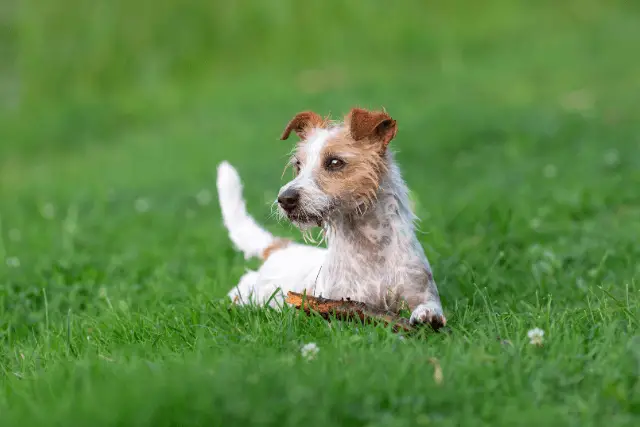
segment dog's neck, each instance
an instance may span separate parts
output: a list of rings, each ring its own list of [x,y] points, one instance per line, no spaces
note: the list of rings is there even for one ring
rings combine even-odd
[[[386,282],[403,279],[404,274],[429,266],[423,251],[415,235],[414,223],[415,217],[409,202],[408,190],[394,161],[391,153],[387,153],[387,171],[381,179],[375,202],[364,213],[339,217],[333,221],[326,231],[328,254],[321,271],[326,290],[330,286],[327,297],[340,297],[347,296],[366,301],[379,299],[381,295],[363,295],[376,287],[371,284],[379,283],[378,292],[383,292],[380,288]]]
[[[329,251],[336,245],[345,245],[350,246],[358,253],[373,255],[383,252],[396,241],[405,240],[414,236],[414,215],[409,202],[408,190],[390,153],[387,153],[387,171],[381,178],[379,187],[373,204],[349,215],[343,215],[333,220],[328,228],[327,238]]]

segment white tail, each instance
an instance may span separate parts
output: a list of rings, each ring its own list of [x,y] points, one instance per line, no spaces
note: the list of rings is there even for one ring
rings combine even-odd
[[[228,162],[225,161],[219,164],[217,171],[217,184],[219,200],[224,223],[229,232],[230,239],[237,248],[244,253],[245,259],[253,257],[260,257],[264,250],[274,242],[274,237],[267,231],[258,225],[252,217],[247,213],[244,201],[242,197],[242,183],[237,172]]]

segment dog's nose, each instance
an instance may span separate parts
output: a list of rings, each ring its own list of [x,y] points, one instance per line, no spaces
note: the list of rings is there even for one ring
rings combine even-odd
[[[296,208],[299,200],[299,191],[292,189],[287,189],[278,196],[278,202],[282,208],[286,211],[290,211]]]

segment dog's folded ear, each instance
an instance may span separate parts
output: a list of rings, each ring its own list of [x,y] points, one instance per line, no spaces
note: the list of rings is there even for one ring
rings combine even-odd
[[[392,139],[396,136],[397,130],[397,126],[396,121],[392,119],[390,115],[385,112],[379,111],[370,111],[358,108],[353,108],[347,116],[347,120],[352,138],[357,141],[367,138],[378,140],[386,147]]]
[[[320,127],[323,125],[324,121],[321,116],[314,112],[310,111],[305,111],[297,114],[287,125],[281,137],[281,140],[286,140],[292,131],[294,132],[302,139],[306,138],[308,132],[315,127]]]

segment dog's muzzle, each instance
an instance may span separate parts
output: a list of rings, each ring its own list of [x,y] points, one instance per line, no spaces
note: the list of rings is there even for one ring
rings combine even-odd
[[[291,188],[289,188],[282,192],[278,197],[278,202],[282,209],[288,214],[294,211],[298,206],[300,195],[299,191]]]

